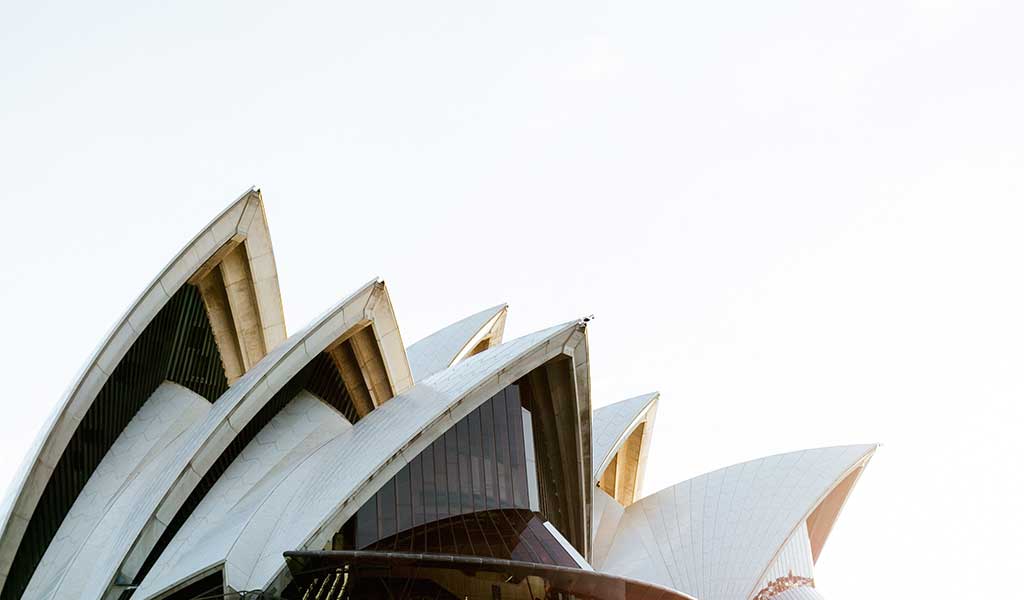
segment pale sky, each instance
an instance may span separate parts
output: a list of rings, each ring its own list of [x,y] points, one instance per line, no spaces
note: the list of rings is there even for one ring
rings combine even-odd
[[[250,184],[263,189],[290,332],[375,275],[386,279],[407,345],[459,318],[503,301],[511,304],[506,339],[591,313],[593,401],[598,406],[655,389],[662,395],[646,492],[716,468],[777,452],[827,445],[882,441],[817,565],[818,588],[829,600],[942,596],[998,597],[1017,587],[1024,535],[1024,440],[1024,278],[1022,3],[971,2],[484,2],[328,3],[321,6],[250,2],[7,2],[0,5],[0,256],[0,306],[7,332],[0,354],[6,388],[0,430],[0,486],[6,487],[40,427],[103,335],[150,280],[191,236]]]

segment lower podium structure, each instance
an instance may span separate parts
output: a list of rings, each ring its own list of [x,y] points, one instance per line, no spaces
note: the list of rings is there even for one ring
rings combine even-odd
[[[655,392],[592,410],[587,319],[568,321],[507,342],[503,339],[508,307],[503,304],[474,313],[406,348],[385,284],[371,280],[291,336],[285,328],[273,251],[259,190],[252,189],[231,204],[173,258],[100,344],[39,438],[0,510],[0,600],[172,600],[230,598],[282,598],[300,600],[387,599],[795,600],[819,597],[813,570],[840,510],[874,451],[874,445],[812,449],[754,460],[692,478],[644,497],[641,493],[659,399]]]

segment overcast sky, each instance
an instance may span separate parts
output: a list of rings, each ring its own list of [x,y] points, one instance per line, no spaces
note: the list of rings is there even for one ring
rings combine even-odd
[[[500,302],[511,303],[506,339],[591,313],[593,401],[598,406],[654,389],[663,393],[646,492],[734,462],[807,447],[882,441],[818,563],[817,586],[829,600],[969,595],[996,598],[1015,588],[1022,556],[1024,308],[1022,3],[974,1],[754,2],[377,2],[307,6],[246,2],[0,3],[0,310],[5,322],[3,417],[0,421],[0,486],[6,487],[38,430],[95,346],[138,293],[192,235],[251,184],[264,192],[290,332],[375,275],[386,279],[407,345],[463,316]]]

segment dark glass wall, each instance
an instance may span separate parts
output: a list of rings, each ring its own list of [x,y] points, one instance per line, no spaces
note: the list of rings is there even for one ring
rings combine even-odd
[[[411,461],[374,496],[365,503],[343,528],[335,546],[352,549],[363,549],[403,531],[429,523],[481,511],[530,508],[520,393],[517,385],[511,385],[494,396],[461,420]]]
[[[365,550],[389,552],[437,553],[442,554],[487,557],[569,567],[578,567],[577,563],[545,526],[538,515],[528,510],[516,509],[501,509],[468,513],[416,527],[370,545]]]

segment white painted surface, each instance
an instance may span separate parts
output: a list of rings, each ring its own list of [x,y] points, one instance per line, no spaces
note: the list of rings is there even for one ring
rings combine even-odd
[[[599,570],[662,584],[705,600],[732,600],[745,597],[757,591],[756,585],[791,535],[820,501],[852,468],[868,459],[876,447],[872,444],[807,450],[757,459],[708,473],[662,490],[639,500],[626,509],[605,560],[594,565]]]
[[[603,564],[625,510],[626,509],[612,497],[604,491],[595,487],[593,494],[592,539],[592,550],[593,564],[598,565]]]
[[[502,312],[507,309],[507,305],[502,304],[481,311],[445,327],[409,346],[407,353],[414,381],[418,382],[452,365],[460,354],[474,345],[489,329]]]
[[[117,530],[113,525],[129,516],[136,509],[136,503],[182,443],[184,431],[206,416],[211,406],[206,399],[175,383],[165,382],[159,386],[129,423],[97,467],[58,530],[37,568],[23,596],[25,600],[76,596],[63,590],[73,589],[93,571],[102,571],[105,560],[109,560],[108,543]]]
[[[270,421],[229,466],[172,540],[137,592],[140,598],[150,594],[152,583],[183,574],[182,578],[200,571],[213,559],[227,555],[234,540],[224,533],[231,531],[231,524],[245,521],[301,461],[328,441],[351,427],[341,414],[307,391],[302,390]]]
[[[814,563],[807,529],[806,521],[802,521],[792,534],[779,553],[755,587],[755,593],[766,587],[768,583],[776,579],[791,574],[814,579]]]
[[[613,456],[621,447],[638,424],[644,420],[645,415],[653,406],[659,397],[659,393],[655,392],[631,398],[593,410],[592,420],[593,474],[596,480],[604,470]],[[638,479],[644,467],[641,463],[638,467]],[[644,435],[651,435],[650,431]]]

